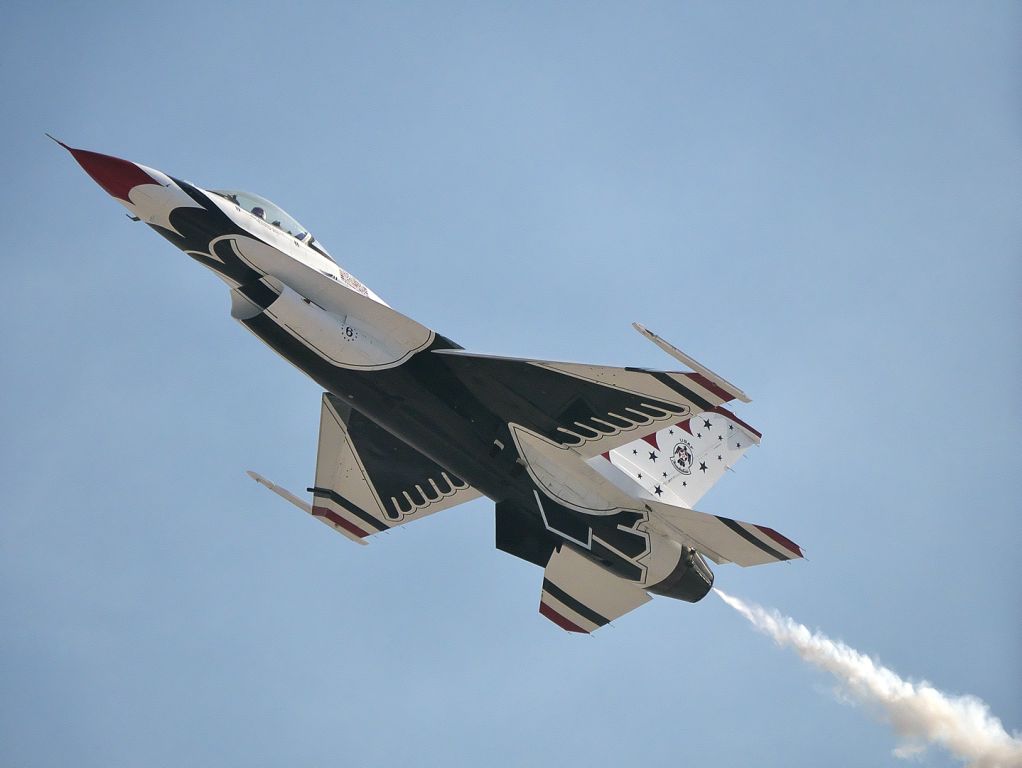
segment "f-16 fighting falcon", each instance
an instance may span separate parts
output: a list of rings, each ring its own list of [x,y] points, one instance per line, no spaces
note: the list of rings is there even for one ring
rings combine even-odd
[[[722,406],[731,400],[749,401],[743,392],[639,324],[636,329],[691,370],[676,372],[489,356],[470,351],[394,309],[337,263],[310,231],[270,201],[243,191],[207,190],[149,167],[60,143],[107,193],[125,206],[133,219],[142,221],[224,281],[230,290],[231,316],[323,388],[318,454],[311,504],[252,472],[253,478],[354,542],[485,495],[495,502],[497,548],[544,568],[539,612],[567,631],[590,633],[659,595],[696,603],[712,586],[713,574],[705,560],[749,566],[803,557],[800,547],[771,528],[692,510],[704,494],[760,437],[760,433]]]

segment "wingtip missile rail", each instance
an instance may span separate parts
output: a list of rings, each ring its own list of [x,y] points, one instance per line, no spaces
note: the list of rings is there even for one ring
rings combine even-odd
[[[693,358],[671,344],[654,332],[637,322],[633,322],[632,327],[646,338],[650,340],[668,354],[681,362],[696,372],[704,376],[743,403],[748,403],[752,400],[742,390],[711,370],[701,364]]]

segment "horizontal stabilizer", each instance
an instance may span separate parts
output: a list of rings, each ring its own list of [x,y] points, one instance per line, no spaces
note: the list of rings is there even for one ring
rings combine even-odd
[[[719,564],[730,562],[743,566],[749,566],[790,560],[804,557],[801,548],[789,539],[771,528],[657,502],[646,502],[652,508],[651,527],[661,527],[664,533],[689,545]]]
[[[476,498],[480,494],[431,459],[329,393],[323,395],[315,488],[308,489],[314,494],[312,514],[339,531],[360,538],[392,528]]]
[[[539,611],[552,622],[570,632],[589,633],[649,601],[651,597],[635,584],[619,577],[588,559],[567,545],[562,545],[551,557],[545,571]]]

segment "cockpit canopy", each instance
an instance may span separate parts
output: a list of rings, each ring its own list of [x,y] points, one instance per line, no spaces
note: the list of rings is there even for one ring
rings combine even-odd
[[[260,196],[249,192],[229,190],[210,190],[216,194],[236,204],[248,212],[264,220],[268,223],[286,232],[300,241],[304,242],[328,258],[332,258],[328,254],[305,227],[274,203]]]

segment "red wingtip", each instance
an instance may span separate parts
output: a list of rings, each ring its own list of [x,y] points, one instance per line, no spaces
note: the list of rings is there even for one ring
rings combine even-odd
[[[145,184],[159,183],[134,163],[120,158],[71,147],[50,135],[46,134],[51,139],[69,151],[86,172],[106,191],[112,196],[120,200],[131,203],[129,193],[134,187]]]

